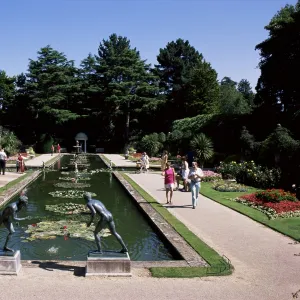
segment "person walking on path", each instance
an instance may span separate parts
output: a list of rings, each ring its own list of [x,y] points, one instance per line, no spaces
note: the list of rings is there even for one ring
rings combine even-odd
[[[166,165],[168,161],[168,152],[166,151],[164,151],[161,159],[161,166],[162,176],[164,176],[165,168],[166,170]]]
[[[166,163],[166,168],[164,172],[165,179],[164,180],[166,192],[167,205],[168,203],[172,204],[172,199],[175,182],[175,170],[171,167],[169,163]],[[170,196],[169,198],[169,194],[170,192]]]
[[[21,154],[21,153],[18,154],[17,163],[17,172],[24,173],[25,168],[24,159],[22,155]]]
[[[189,171],[189,166],[187,161],[187,157],[183,155],[182,160],[181,174],[183,182],[183,187],[182,191],[186,191],[187,193],[188,189],[188,179],[189,173],[190,169]]]
[[[204,174],[201,168],[199,168],[197,162],[192,162],[192,169],[190,170],[188,178],[191,180],[190,188],[192,193],[192,201],[193,209],[195,209],[198,203],[198,198],[201,185],[201,178],[204,177]]]
[[[55,149],[53,144],[52,143],[51,150],[51,156],[53,156],[54,152]]]
[[[2,170],[2,175],[5,175],[6,164],[7,156],[3,148],[1,148],[0,153],[0,175]]]
[[[57,153],[59,153],[60,155],[61,148],[60,144],[57,144]]]

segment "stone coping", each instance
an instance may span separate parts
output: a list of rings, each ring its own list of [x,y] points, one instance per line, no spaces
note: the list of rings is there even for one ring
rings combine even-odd
[[[204,266],[209,266],[205,260],[186,242],[184,238],[180,235],[175,230],[141,195],[139,195],[127,180],[118,172],[113,172],[114,176],[118,179],[121,184],[131,196],[135,202],[141,210],[148,218],[148,219],[155,228],[172,247],[186,263],[187,266],[197,267]],[[179,263],[178,266],[182,266],[182,261],[178,260]],[[156,265],[159,263],[155,261]],[[175,266],[176,262],[172,265]]]

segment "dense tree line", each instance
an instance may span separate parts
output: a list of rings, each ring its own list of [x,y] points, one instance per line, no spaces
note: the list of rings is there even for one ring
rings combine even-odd
[[[0,72],[0,109],[1,125],[15,132],[25,144],[38,144],[46,135],[69,147],[74,143],[74,136],[79,130],[88,133],[90,143],[112,151],[119,151],[152,132],[170,132],[175,120],[205,114],[238,114],[249,113],[253,108],[253,93],[248,81],[244,78],[238,83],[226,77],[218,83],[217,73],[198,51],[186,41],[181,39],[168,43],[165,48],[160,49],[157,58],[158,64],[153,67],[141,58],[139,51],[131,46],[130,41],[125,37],[112,34],[108,39],[101,42],[96,55],[89,54],[78,67],[62,53],[48,46],[41,48],[36,60],[30,58],[27,73],[11,77],[7,76],[4,70]]]
[[[0,71],[0,125],[16,133],[24,144],[38,145],[48,139],[52,138],[71,149],[75,134],[81,130],[89,135],[89,145],[93,144],[99,147],[105,147],[106,151],[124,151],[124,147],[148,147],[154,155],[166,147],[174,154],[185,153],[191,146],[191,141],[197,134],[204,133],[210,140],[201,139],[202,146],[212,141],[215,153],[212,165],[229,158],[246,159],[255,159],[261,164],[278,166],[292,177],[299,171],[300,109],[300,87],[297,74],[300,66],[300,1],[295,5],[287,5],[276,14],[265,28],[269,34],[268,38],[257,45],[255,49],[260,52],[261,59],[259,65],[261,72],[254,94],[248,80],[242,79],[237,83],[227,76],[218,82],[217,72],[198,50],[193,47],[188,41],[181,39],[169,42],[164,48],[160,49],[157,58],[157,65],[152,66],[142,59],[138,50],[132,46],[127,38],[114,34],[100,43],[97,54],[89,54],[78,67],[62,53],[48,46],[39,49],[37,60],[30,59],[27,72],[13,77],[7,76],[4,70]]]

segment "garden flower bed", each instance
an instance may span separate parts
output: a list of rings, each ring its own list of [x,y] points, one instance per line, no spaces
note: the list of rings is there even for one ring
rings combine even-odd
[[[224,192],[245,192],[248,190],[246,186],[232,182],[230,182],[220,181],[216,183],[211,187],[217,191]]]
[[[254,208],[266,214],[270,219],[281,218],[300,217],[300,202],[295,196],[295,195],[288,192],[282,190],[272,189],[270,190],[263,191],[241,196],[233,200],[235,201]]]
[[[204,175],[204,178],[202,179],[204,182],[208,182],[213,181],[220,180],[222,179],[222,175],[214,172],[212,171],[203,171]]]

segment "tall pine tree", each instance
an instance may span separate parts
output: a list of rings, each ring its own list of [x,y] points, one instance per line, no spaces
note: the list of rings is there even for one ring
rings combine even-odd
[[[101,79],[101,84],[106,104],[106,112],[109,116],[109,122],[115,129],[115,138],[119,144],[122,139],[126,148],[128,147],[130,135],[130,128],[133,121],[139,122],[140,111],[149,110],[156,106],[157,102],[156,98],[158,91],[158,80],[150,71],[150,66],[145,61],[141,59],[140,54],[135,48],[131,48],[130,41],[125,37],[119,36],[112,34],[108,40],[103,40],[98,49],[98,63],[96,68],[97,74]]]

